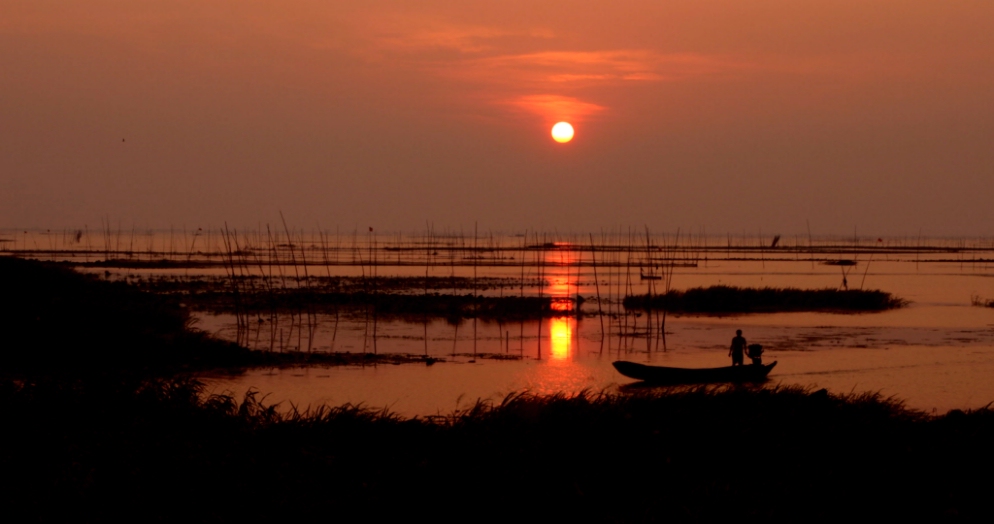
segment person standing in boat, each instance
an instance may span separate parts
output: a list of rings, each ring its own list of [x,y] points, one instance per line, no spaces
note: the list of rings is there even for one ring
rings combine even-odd
[[[747,345],[747,341],[742,335],[742,330],[736,330],[736,335],[732,340],[729,354],[732,358],[732,366],[739,366],[744,364],[744,355]]]

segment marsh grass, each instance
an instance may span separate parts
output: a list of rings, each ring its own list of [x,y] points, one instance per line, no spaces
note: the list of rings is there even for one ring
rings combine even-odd
[[[875,290],[804,289],[790,288],[745,288],[728,286],[695,287],[684,291],[673,290],[656,296],[640,295],[627,295],[623,301],[625,308],[640,310],[663,310],[677,313],[700,314],[817,311],[842,312],[861,312],[880,311],[902,307],[907,302],[886,292]]]
[[[312,316],[316,313],[335,313],[341,310],[363,311],[371,307],[379,317],[407,317],[422,322],[426,319],[443,318],[457,320],[474,318],[508,320],[529,320],[561,315],[561,309],[554,308],[552,297],[510,296],[480,296],[479,291],[501,289],[518,283],[516,279],[481,279],[474,291],[472,279],[443,277],[421,278],[382,277],[357,279],[347,278],[309,277],[296,285],[275,287],[265,285],[270,280],[265,277],[239,277],[240,285],[236,288],[231,285],[232,278],[178,277],[172,276],[129,280],[131,285],[143,291],[177,298],[197,310],[219,313],[234,313],[238,311],[259,315],[265,312],[293,311],[306,308]],[[438,292],[447,288],[468,291],[464,294]]]
[[[682,387],[624,393],[590,392],[544,396],[515,392],[496,402],[479,401],[462,411],[409,420],[384,410],[358,405],[289,408],[268,404],[253,391],[240,400],[207,392],[202,385],[190,379],[80,381],[0,381],[0,408],[8,427],[0,456],[6,475],[19,481],[0,494],[9,507],[30,508],[34,520],[100,520],[124,518],[137,503],[145,520],[206,520],[222,522],[266,519],[379,520],[429,511],[434,521],[558,518],[584,521],[633,522],[759,518],[783,520],[833,520],[852,515],[897,518],[981,518],[992,514],[986,497],[993,482],[984,474],[994,463],[989,443],[994,434],[994,413],[985,409],[935,417],[905,408],[900,402],[873,394],[834,395],[797,387]]]

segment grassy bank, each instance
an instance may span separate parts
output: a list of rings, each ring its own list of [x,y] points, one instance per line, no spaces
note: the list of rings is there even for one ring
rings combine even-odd
[[[673,290],[664,294],[627,296],[624,300],[624,306],[629,309],[649,310],[664,310],[676,313],[702,314],[755,313],[815,311],[844,312],[872,312],[902,307],[905,302],[889,293],[877,290],[800,289],[794,288],[745,288],[729,286],[695,287],[684,291]]]
[[[230,521],[269,519],[373,520],[424,515],[435,521],[539,519],[621,522],[766,518],[785,520],[837,519],[857,514],[867,517],[978,518],[994,513],[986,500],[993,481],[985,474],[994,463],[994,413],[986,410],[931,418],[874,395],[837,396],[795,388],[749,389],[676,389],[632,394],[534,397],[520,394],[446,418],[407,420],[352,405],[284,416],[249,397],[242,403],[227,397],[205,396],[196,383],[182,380],[122,382],[101,385],[80,381],[1,383],[0,410],[9,427],[0,455],[6,474],[19,480],[0,497],[38,520],[96,520],[132,517],[131,507],[142,507],[141,520]]]
[[[97,370],[125,369],[149,372],[169,372],[184,368],[221,366],[233,359],[245,358],[249,351],[234,344],[218,340],[191,328],[189,311],[174,301],[141,292],[122,282],[108,282],[92,275],[83,275],[60,265],[0,256],[0,331],[3,335],[0,365],[3,373],[29,372],[39,369],[51,372],[85,373]]]

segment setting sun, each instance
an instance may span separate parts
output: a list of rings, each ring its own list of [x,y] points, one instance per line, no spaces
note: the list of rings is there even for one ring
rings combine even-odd
[[[556,142],[563,143],[571,141],[574,135],[574,130],[571,124],[567,122],[560,122],[553,125],[551,133],[553,138]]]

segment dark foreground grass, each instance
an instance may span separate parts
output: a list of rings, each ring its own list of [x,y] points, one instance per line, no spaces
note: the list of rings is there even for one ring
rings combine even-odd
[[[983,518],[994,514],[987,500],[992,484],[994,413],[986,410],[931,418],[876,395],[837,396],[788,387],[761,389],[678,389],[611,395],[510,396],[498,405],[479,404],[476,408],[444,419],[405,419],[352,405],[284,415],[250,397],[240,404],[229,397],[205,396],[198,383],[187,380],[151,381],[125,378],[115,381],[8,381],[0,383],[0,410],[6,425],[0,461],[9,485],[0,495],[6,508],[34,521],[94,520],[235,522],[240,521],[429,519],[433,521],[523,521],[640,522],[741,518],[804,521],[848,518]]]
[[[865,312],[880,311],[901,307],[905,304],[903,300],[883,291],[875,290],[803,289],[791,288],[744,288],[729,286],[695,287],[684,291],[674,290],[660,295],[635,295],[624,298],[624,306],[629,309],[653,310],[664,310],[676,313],[709,314],[779,312],[820,311],[853,312]]]

